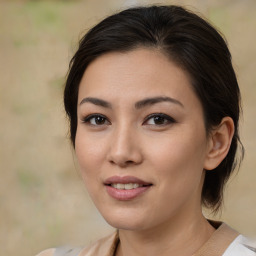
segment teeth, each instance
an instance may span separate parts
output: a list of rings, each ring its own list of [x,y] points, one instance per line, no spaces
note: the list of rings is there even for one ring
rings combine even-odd
[[[141,187],[143,186],[137,183],[129,183],[125,184],[115,183],[113,184],[111,184],[111,186],[117,189],[123,189],[127,190],[134,189],[140,187]]]
[[[117,184],[117,187],[115,188],[120,189],[124,189],[125,188],[125,184]]]
[[[125,184],[124,187],[126,190],[129,189],[133,189],[133,184],[131,183],[127,184]]]
[[[140,187],[140,186],[139,184],[135,183],[133,184],[133,188],[137,188]],[[141,186],[141,188],[142,186],[141,184]]]

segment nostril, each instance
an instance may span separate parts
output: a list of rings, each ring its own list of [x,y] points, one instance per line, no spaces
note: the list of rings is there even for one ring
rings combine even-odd
[[[111,159],[109,160],[110,164],[118,165],[124,167],[126,166],[135,164],[136,163],[132,160],[126,160],[121,158],[117,158],[115,159]]]
[[[121,167],[126,167],[128,166],[140,164],[142,161],[142,156],[140,151],[139,149],[134,147],[129,150],[125,150],[121,148],[122,149],[114,148],[110,149],[109,153],[107,154],[107,158],[108,162],[112,165],[117,165]]]
[[[126,160],[126,164],[131,164],[135,163],[131,160],[127,161]]]

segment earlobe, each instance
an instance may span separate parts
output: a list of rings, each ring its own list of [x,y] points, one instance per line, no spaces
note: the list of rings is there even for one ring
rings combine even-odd
[[[206,170],[210,170],[214,169],[221,163],[228,153],[232,140],[234,133],[234,123],[231,117],[224,117],[221,122],[217,127],[213,129],[209,137],[208,150],[205,160],[204,169]]]

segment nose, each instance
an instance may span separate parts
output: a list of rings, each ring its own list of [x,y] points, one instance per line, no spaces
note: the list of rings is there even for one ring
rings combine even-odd
[[[139,136],[137,132],[128,127],[120,127],[113,131],[111,138],[110,147],[108,154],[108,161],[112,164],[116,165],[123,168],[132,165],[137,165],[141,163],[143,159],[143,157],[140,143],[138,143]]]

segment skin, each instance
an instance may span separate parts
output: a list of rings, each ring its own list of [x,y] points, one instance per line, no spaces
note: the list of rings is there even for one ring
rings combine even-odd
[[[82,176],[89,193],[99,211],[110,225],[119,229],[120,239],[117,255],[177,255],[182,256],[194,254],[210,237],[215,230],[202,215],[201,204],[201,194],[205,171],[215,168],[223,159],[228,151],[233,133],[233,123],[231,118],[226,117],[219,126],[214,129],[210,136],[206,134],[201,103],[193,91],[187,74],[157,50],[139,48],[125,53],[108,53],[98,58],[89,65],[84,74],[79,87],[78,104],[77,110],[78,120],[75,149]],[[125,201],[114,199],[106,191],[105,180],[114,175],[121,176],[133,176],[152,184],[148,190],[134,199]],[[156,103],[146,104],[138,108],[136,103],[145,99],[156,97],[170,97],[173,101],[161,101]],[[162,113],[172,118],[160,118],[160,123],[149,114]],[[94,98],[108,102],[103,106],[99,104],[83,99]],[[100,122],[96,122],[95,117],[87,118],[93,114],[101,114]]]

